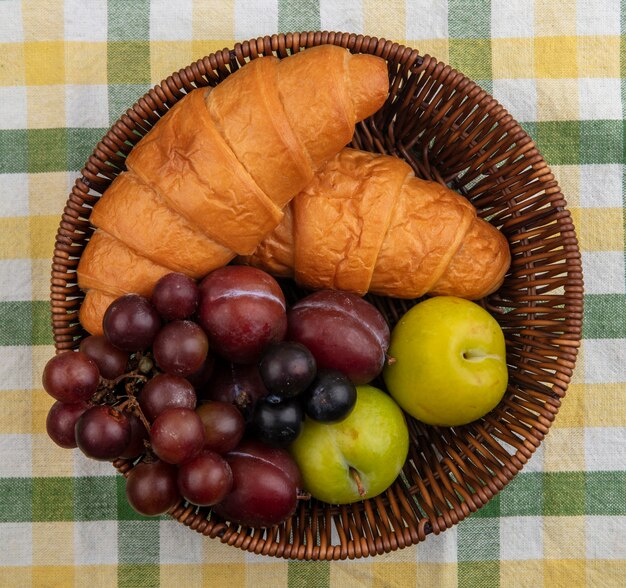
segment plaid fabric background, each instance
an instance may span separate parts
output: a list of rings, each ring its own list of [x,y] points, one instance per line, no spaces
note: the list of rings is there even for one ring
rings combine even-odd
[[[437,0],[323,0],[315,3],[292,0],[65,0],[32,1],[4,0],[0,2],[0,586],[238,586],[303,587],[446,586],[561,587],[626,585],[626,286],[625,281],[626,3],[615,0]],[[110,467],[57,448],[46,438],[44,422],[51,401],[41,389],[40,376],[44,363],[53,353],[47,300],[54,235],[67,194],[89,152],[111,123],[153,84],[193,60],[244,39],[277,32],[321,29],[361,32],[403,42],[452,64],[493,93],[530,132],[556,174],[574,216],[582,252],[586,282],[584,339],[572,385],[548,438],[523,472],[489,505],[456,527],[417,546],[386,555],[353,562],[299,563],[254,556],[206,539],[169,520],[147,520],[135,515],[125,503],[122,480]]]

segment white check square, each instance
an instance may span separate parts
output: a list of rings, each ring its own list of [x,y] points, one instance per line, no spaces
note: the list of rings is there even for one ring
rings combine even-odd
[[[580,36],[611,35],[620,35],[620,0],[578,0],[575,7],[572,7],[576,14],[576,33]]]
[[[32,476],[32,439],[30,435],[26,434],[7,434],[5,435],[0,435],[0,462],[0,478],[27,478]]]
[[[625,277],[626,272],[624,256],[623,252],[617,251],[599,251],[597,252],[583,251],[582,254],[583,271],[586,294],[626,294]]]
[[[32,523],[0,523],[0,544],[2,547],[0,550],[0,566],[30,566],[33,562],[33,538]]]
[[[605,559],[626,560],[626,516],[588,516],[586,519],[586,557],[589,559]]]
[[[32,348],[27,346],[0,346],[0,390],[29,390],[33,388],[32,365]]]
[[[618,471],[623,470],[626,459],[626,427],[613,427],[599,428],[585,428],[585,462],[587,471]]]
[[[362,34],[364,29],[362,5],[360,0],[320,0],[319,4],[321,29],[326,30],[347,31]]]
[[[0,3],[0,43],[18,43],[24,41],[24,31],[22,21],[22,2],[19,0],[5,0]]]
[[[65,40],[70,41],[102,42],[107,41],[108,25],[107,2],[98,1],[72,0],[64,0],[64,34]]]
[[[522,122],[533,121],[537,121],[537,89],[535,79],[517,78],[519,79],[493,79],[493,95],[517,121]]]
[[[626,339],[584,339],[583,344],[583,358],[585,382],[590,384],[603,383],[626,383]],[[615,318],[620,321],[620,316]],[[622,315],[621,320],[625,319]]]
[[[73,523],[74,527],[74,543],[75,563],[79,565],[95,565],[118,564],[118,546],[117,542],[118,532],[118,526],[117,521],[107,521],[99,520],[97,521],[76,521]]]
[[[0,260],[0,301],[24,301],[32,299],[31,275],[31,260],[27,259],[11,259],[7,260]]]
[[[580,118],[584,120],[618,120],[622,119],[621,91],[621,79],[617,78],[582,78],[578,80],[579,88],[579,98]]]
[[[235,37],[242,40],[274,34],[278,32],[278,0],[235,0]]]
[[[433,2],[426,6],[419,0],[408,0],[406,3],[406,31],[407,39],[413,40],[436,39],[444,39],[448,38],[448,1]]]
[[[534,35],[534,2],[531,0],[517,0],[512,2],[509,0],[492,0],[491,5],[491,35],[495,38],[508,38],[531,37]]]
[[[2,106],[0,109],[0,129],[23,129],[27,128],[26,88],[22,86],[18,86],[6,87],[0,86],[0,103]]]
[[[150,7],[150,39],[167,41],[176,40],[188,40],[192,38],[192,0],[151,0]]]
[[[163,564],[198,564],[203,562],[203,544],[204,538],[201,534],[192,532],[185,526],[175,521],[159,521],[160,533],[160,562]]]
[[[66,116],[67,126],[71,128],[105,128],[109,126],[108,93],[107,85],[66,85]]]
[[[540,560],[543,556],[543,521],[541,517],[530,516],[526,517],[504,517],[500,519],[500,558],[506,561],[515,560]]]
[[[458,534],[457,525],[438,535],[430,535],[427,540],[418,544],[416,550],[417,563],[453,563],[457,561]]]
[[[580,205],[584,208],[618,208],[622,207],[622,190],[623,174],[622,165],[618,164],[588,164],[580,166]]]

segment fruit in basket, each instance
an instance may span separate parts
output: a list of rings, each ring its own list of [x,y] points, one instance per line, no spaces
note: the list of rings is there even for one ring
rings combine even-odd
[[[119,457],[125,459],[135,459],[146,451],[146,443],[149,438],[149,433],[141,419],[136,414],[129,412],[124,412],[124,413],[129,421],[131,430],[129,443]]]
[[[320,370],[312,384],[305,394],[305,412],[312,419],[322,422],[339,422],[348,416],[355,406],[357,398],[356,388],[346,375],[336,370]]]
[[[233,484],[233,476],[229,464],[219,455],[213,451],[203,450],[200,454],[180,465],[178,473],[178,485],[181,495],[191,503],[200,506],[211,506],[223,500],[230,491]]]
[[[131,440],[131,426],[127,417],[124,413],[113,407],[105,405],[96,405],[87,409],[76,422],[75,429],[76,442],[78,447],[86,456],[96,460],[109,461],[117,458],[124,452]]]
[[[156,516],[164,514],[178,503],[181,497],[178,489],[177,478],[178,471],[176,467],[159,460],[151,462],[140,462],[131,469],[127,477],[125,491],[129,504],[138,513],[147,516]]]
[[[233,449],[240,443],[245,431],[245,421],[241,412],[233,404],[217,401],[210,401],[204,403],[197,407],[196,412],[201,418],[205,432],[205,437],[204,448],[219,454],[224,454]]]
[[[82,325],[93,334],[100,332],[102,312],[113,296],[132,291],[149,297],[157,280],[174,270],[197,278],[229,262],[236,255],[249,255],[263,238],[280,222],[284,205],[309,183],[315,170],[350,141],[357,123],[377,111],[386,99],[389,85],[386,61],[372,55],[354,55],[337,46],[325,45],[304,50],[282,60],[269,56],[253,60],[214,87],[193,90],[173,107],[132,150],[126,160],[128,171],[120,174],[92,210],[91,221],[97,228],[83,254],[77,271],[79,287],[88,293],[79,313]]]
[[[96,392],[100,376],[97,364],[85,354],[80,352],[64,352],[53,357],[47,362],[42,375],[42,384],[47,393],[55,399],[65,403],[75,403],[88,400]]]
[[[69,404],[56,401],[49,410],[46,420],[46,431],[50,438],[60,447],[69,449],[77,447],[75,433],[75,424],[82,414],[91,406],[85,402],[73,403]]]
[[[78,349],[84,353],[95,362],[102,377],[108,379],[112,380],[120,376],[126,372],[129,358],[129,353],[118,348],[113,345],[102,335],[93,336],[89,336],[82,340]]]
[[[278,403],[270,402],[266,399],[261,399],[256,405],[251,422],[253,434],[262,441],[270,445],[278,447],[286,447],[296,439],[300,433],[304,414],[299,399],[291,398]]]
[[[192,316],[196,312],[199,300],[199,290],[195,281],[188,276],[179,272],[172,272],[164,276],[156,283],[151,296],[151,301],[159,314],[163,319],[169,321],[186,319]]]
[[[416,298],[427,293],[454,295],[470,299],[478,299],[494,291],[499,287],[510,264],[510,253],[507,240],[496,228],[480,218],[469,201],[441,184],[416,178],[410,166],[399,158],[349,149],[344,149],[317,172],[312,182],[291,202],[279,227],[244,261],[278,276],[293,277],[303,286],[315,289],[334,288],[363,294],[367,292],[402,298]]]
[[[200,418],[191,408],[169,408],[158,416],[152,424],[150,432],[150,440],[154,453],[163,461],[173,464],[180,464],[192,458],[202,450],[204,443],[204,427]]]
[[[178,407],[192,409],[196,408],[197,398],[193,386],[184,378],[170,374],[162,373],[155,376],[148,381],[142,389],[139,398],[140,407],[148,421],[154,421],[161,413],[170,408]]]
[[[257,269],[244,266],[226,266],[211,273],[201,282],[199,316],[200,324],[208,335],[211,348],[219,355],[235,363],[250,363],[256,361],[267,346],[283,338],[287,328],[286,307],[284,296],[277,282],[268,274]]]
[[[272,345],[266,349],[259,363],[259,372],[265,386],[274,400],[280,400],[296,396],[305,390],[312,382],[316,374],[316,364],[315,359],[309,350],[304,345],[294,342],[283,341]]]
[[[287,339],[301,343],[307,347],[315,358],[318,367],[338,370],[345,374],[356,384],[363,384],[371,381],[379,374],[383,367],[389,342],[389,328],[382,314],[372,305],[355,294],[332,290],[323,290],[314,293],[298,301],[288,312],[288,328]]]
[[[393,331],[389,353],[393,359],[385,368],[383,375],[389,391],[404,410],[419,420],[432,425],[450,426],[466,424],[483,416],[495,407],[502,398],[507,386],[508,376],[504,335],[496,320],[484,309],[475,303],[460,298],[443,296],[428,299],[414,306],[400,320]]]
[[[400,473],[408,453],[409,437],[407,425],[402,411],[389,395],[373,386],[357,386],[357,399],[353,411],[340,422],[328,424],[306,418],[301,434],[289,448],[300,469],[305,489],[314,497],[329,503],[346,504],[376,496],[386,490]]]
[[[103,318],[103,330],[108,341],[120,349],[131,352],[142,351],[148,348],[153,342],[161,326],[161,320],[156,310],[146,298],[135,294],[128,294],[114,300],[107,309]]]
[[[164,325],[154,339],[152,350],[157,364],[164,372],[183,377],[197,372],[203,365],[206,359],[209,348],[207,336],[199,325],[189,320],[177,320]]]
[[[280,523],[295,513],[299,491],[302,486],[302,479],[297,465],[286,450],[268,446],[257,440],[244,440],[236,449],[228,453],[225,457],[231,468],[233,475],[233,484],[231,492],[219,503],[214,506],[214,511],[219,515],[233,522],[254,527],[269,527]]]

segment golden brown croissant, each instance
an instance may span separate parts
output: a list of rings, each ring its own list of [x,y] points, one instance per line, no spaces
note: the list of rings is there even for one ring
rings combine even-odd
[[[128,171],[119,175],[92,210],[91,221],[97,229],[82,255],[78,269],[78,284],[87,294],[80,312],[81,323],[90,333],[101,333],[103,312],[114,297],[131,292],[149,295],[158,278],[174,270],[198,278],[240,255],[248,255],[281,222],[285,205],[311,181],[316,170],[350,141],[356,123],[377,111],[387,98],[388,78],[385,60],[369,55],[353,55],[339,47],[327,45],[306,50],[282,60],[270,56],[255,59],[212,89],[196,89],[176,104],[133,149],[126,161]]]
[[[402,298],[414,298],[426,294],[453,295],[470,299],[478,299],[496,290],[501,284],[511,261],[507,239],[496,228],[478,217],[474,208],[466,199],[440,184],[417,179],[408,164],[400,159],[346,148],[322,168],[309,186],[292,201],[282,222],[272,234],[260,244],[254,254],[240,260],[279,276],[294,277],[298,283],[315,289],[334,288],[363,294],[367,292]]]

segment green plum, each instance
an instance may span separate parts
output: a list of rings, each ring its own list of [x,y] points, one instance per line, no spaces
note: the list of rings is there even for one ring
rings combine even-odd
[[[347,504],[374,497],[386,490],[398,476],[407,458],[409,442],[408,428],[403,412],[388,394],[372,386],[357,386],[357,399],[353,411],[342,421],[331,423],[321,423],[307,417],[300,435],[289,448],[301,471],[305,489],[314,497],[325,502],[335,504]]]
[[[467,424],[485,415],[499,403],[507,387],[508,375],[504,335],[497,321],[482,307],[470,301],[450,296],[432,297],[417,304],[404,315],[393,330],[389,352],[390,359],[383,372],[384,381],[391,395],[406,412],[421,421],[431,425],[452,426]]]

